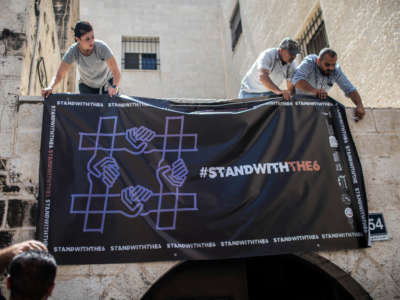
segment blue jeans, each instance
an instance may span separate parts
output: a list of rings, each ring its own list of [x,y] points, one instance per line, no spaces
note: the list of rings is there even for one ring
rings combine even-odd
[[[104,88],[107,86],[103,86],[102,88],[93,88],[83,83],[81,83],[80,82],[79,87],[80,94],[108,94],[108,89]],[[107,81],[110,83],[111,86],[113,83],[113,78],[112,78]]]
[[[238,98],[250,98],[257,97],[268,96],[272,98],[273,97],[279,97],[272,92],[272,91],[257,93],[251,93],[246,91],[241,88],[239,92]]]
[[[104,87],[100,89],[101,88],[94,88],[90,87],[83,83],[80,83],[79,86],[79,90],[80,94],[105,94],[109,92],[107,90],[106,92]],[[101,93],[100,91],[101,89]]]

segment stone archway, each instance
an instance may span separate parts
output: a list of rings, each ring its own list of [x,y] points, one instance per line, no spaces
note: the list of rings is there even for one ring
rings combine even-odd
[[[275,299],[341,299],[372,299],[369,295],[352,277],[337,266],[319,255],[311,253],[296,255],[291,254],[283,255],[221,260],[209,261],[189,261],[181,263],[173,268],[156,282],[141,299],[143,300],[232,300]]]

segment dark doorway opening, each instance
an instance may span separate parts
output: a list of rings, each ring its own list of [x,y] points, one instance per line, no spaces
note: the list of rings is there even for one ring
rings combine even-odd
[[[143,296],[142,300],[217,300],[304,299],[340,300],[353,299],[371,299],[368,293],[350,276],[338,267],[327,260],[315,254],[305,255],[283,255],[212,261],[190,261],[182,263],[171,270],[155,283],[147,293]]]

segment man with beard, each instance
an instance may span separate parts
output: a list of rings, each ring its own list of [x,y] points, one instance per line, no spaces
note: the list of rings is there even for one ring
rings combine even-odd
[[[314,54],[308,55],[297,68],[291,80],[296,89],[297,92],[314,95],[320,99],[327,99],[327,93],[334,83],[337,83],[347,97],[351,99],[356,106],[354,113],[356,122],[364,117],[365,113],[361,98],[356,89],[347,78],[337,63],[337,55],[335,51],[329,48],[325,48],[320,51],[318,56]]]

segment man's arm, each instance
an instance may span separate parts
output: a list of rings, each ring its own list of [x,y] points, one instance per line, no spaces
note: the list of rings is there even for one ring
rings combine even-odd
[[[295,88],[293,84],[292,84],[290,80],[287,80],[287,88],[290,94],[290,95],[294,95],[295,93]]]
[[[289,100],[290,98],[290,94],[288,90],[280,90],[280,88],[273,83],[269,76],[269,71],[266,69],[260,69],[259,72],[259,79],[263,84],[266,87],[270,90],[277,95],[282,95],[285,100]]]
[[[296,84],[296,88],[300,90],[308,92],[312,94],[321,99],[326,99],[327,95],[327,93],[325,90],[321,89],[316,89],[311,86],[306,80],[300,79]]]
[[[53,89],[64,77],[68,71],[70,66],[70,64],[69,64],[64,61],[62,61],[58,69],[56,76],[55,75],[47,88],[42,89],[42,96],[47,97],[51,94]]]
[[[340,66],[337,66],[336,71],[337,75],[336,80],[336,82],[345,94],[348,98],[349,97],[356,106],[354,113],[355,119],[356,121],[360,120],[364,117],[365,113],[361,98],[357,90],[356,89],[348,79],[341,69]]]
[[[118,91],[120,83],[121,74],[114,56],[111,56],[106,62],[113,75],[113,85],[117,87],[115,88],[109,88],[109,95],[112,96],[118,93]]]
[[[356,106],[355,110],[354,111],[355,119],[356,121],[360,120],[364,117],[365,113],[361,98],[357,90],[353,90],[355,91],[350,92],[348,96],[349,96],[352,101]]]
[[[16,255],[22,252],[30,250],[44,251],[48,251],[47,250],[46,246],[42,243],[38,241],[34,240],[30,240],[28,241],[27,241],[15,244],[0,250],[0,273],[3,273],[6,269],[11,261],[14,257]]]

